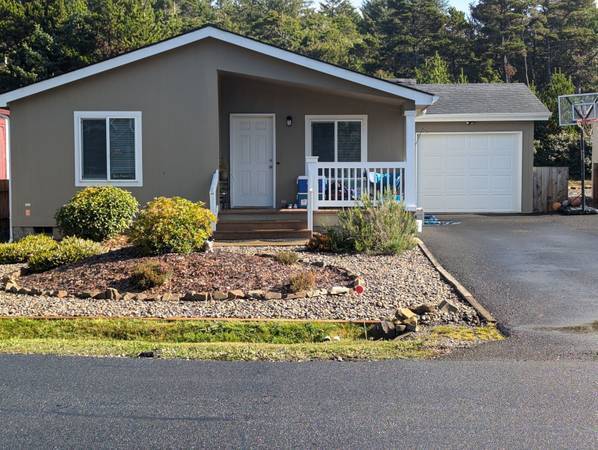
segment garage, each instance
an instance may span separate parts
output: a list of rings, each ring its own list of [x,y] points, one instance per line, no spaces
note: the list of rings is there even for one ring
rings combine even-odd
[[[417,149],[418,187],[418,203],[426,212],[449,213],[468,213],[477,212],[496,213],[521,212],[522,187],[522,132],[449,132],[427,133],[418,133]]]

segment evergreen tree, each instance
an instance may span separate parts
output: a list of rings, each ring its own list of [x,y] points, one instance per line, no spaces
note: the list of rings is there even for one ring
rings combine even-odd
[[[479,79],[481,83],[501,83],[502,79],[500,73],[496,70],[494,66],[494,62],[492,59],[488,59],[482,69],[480,73]]]
[[[440,56],[437,51],[434,56],[427,59],[421,67],[415,69],[417,83],[424,83],[447,84],[451,83],[451,77],[450,77],[447,63]]]
[[[501,71],[505,81],[510,83],[518,72],[518,62],[523,59],[527,49],[524,38],[525,32],[529,23],[529,11],[532,5],[532,0],[481,0],[470,9],[474,27],[477,33],[477,46],[480,53],[486,57],[501,62]]]

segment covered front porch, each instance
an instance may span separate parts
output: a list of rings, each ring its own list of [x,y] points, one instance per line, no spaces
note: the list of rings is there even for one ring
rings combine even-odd
[[[314,211],[355,206],[364,195],[376,201],[387,191],[411,209],[416,209],[415,156],[415,125],[416,107],[413,101],[400,97],[360,90],[323,90],[316,87],[248,77],[228,73],[219,75],[220,166],[213,176],[210,193],[210,206],[213,212],[232,209],[270,208],[274,210],[296,208],[305,210],[308,230],[314,229]]]

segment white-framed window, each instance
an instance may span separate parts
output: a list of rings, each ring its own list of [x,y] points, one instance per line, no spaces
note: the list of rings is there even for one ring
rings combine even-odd
[[[367,115],[343,115],[335,116],[307,115],[305,119],[305,144],[306,156],[318,156],[320,162],[367,162]]]
[[[120,186],[142,186],[142,169],[141,112],[121,111],[75,111],[74,116],[75,142],[75,186],[113,185]]]

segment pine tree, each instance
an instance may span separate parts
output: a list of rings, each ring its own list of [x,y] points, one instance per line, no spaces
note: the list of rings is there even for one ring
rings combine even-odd
[[[482,69],[480,73],[480,77],[479,78],[480,82],[485,83],[500,83],[503,81],[500,74],[494,67],[494,62],[492,59],[488,59]]]
[[[511,82],[519,71],[518,62],[522,60],[527,51],[524,37],[529,21],[529,11],[532,5],[532,0],[481,0],[471,8],[471,15],[477,35],[477,46],[480,52],[486,57],[501,62],[501,69],[505,82]]]
[[[427,59],[421,67],[415,69],[417,83],[423,84],[421,83],[446,84],[451,83],[451,77],[450,77],[447,63],[440,56],[437,51],[434,56]]]

